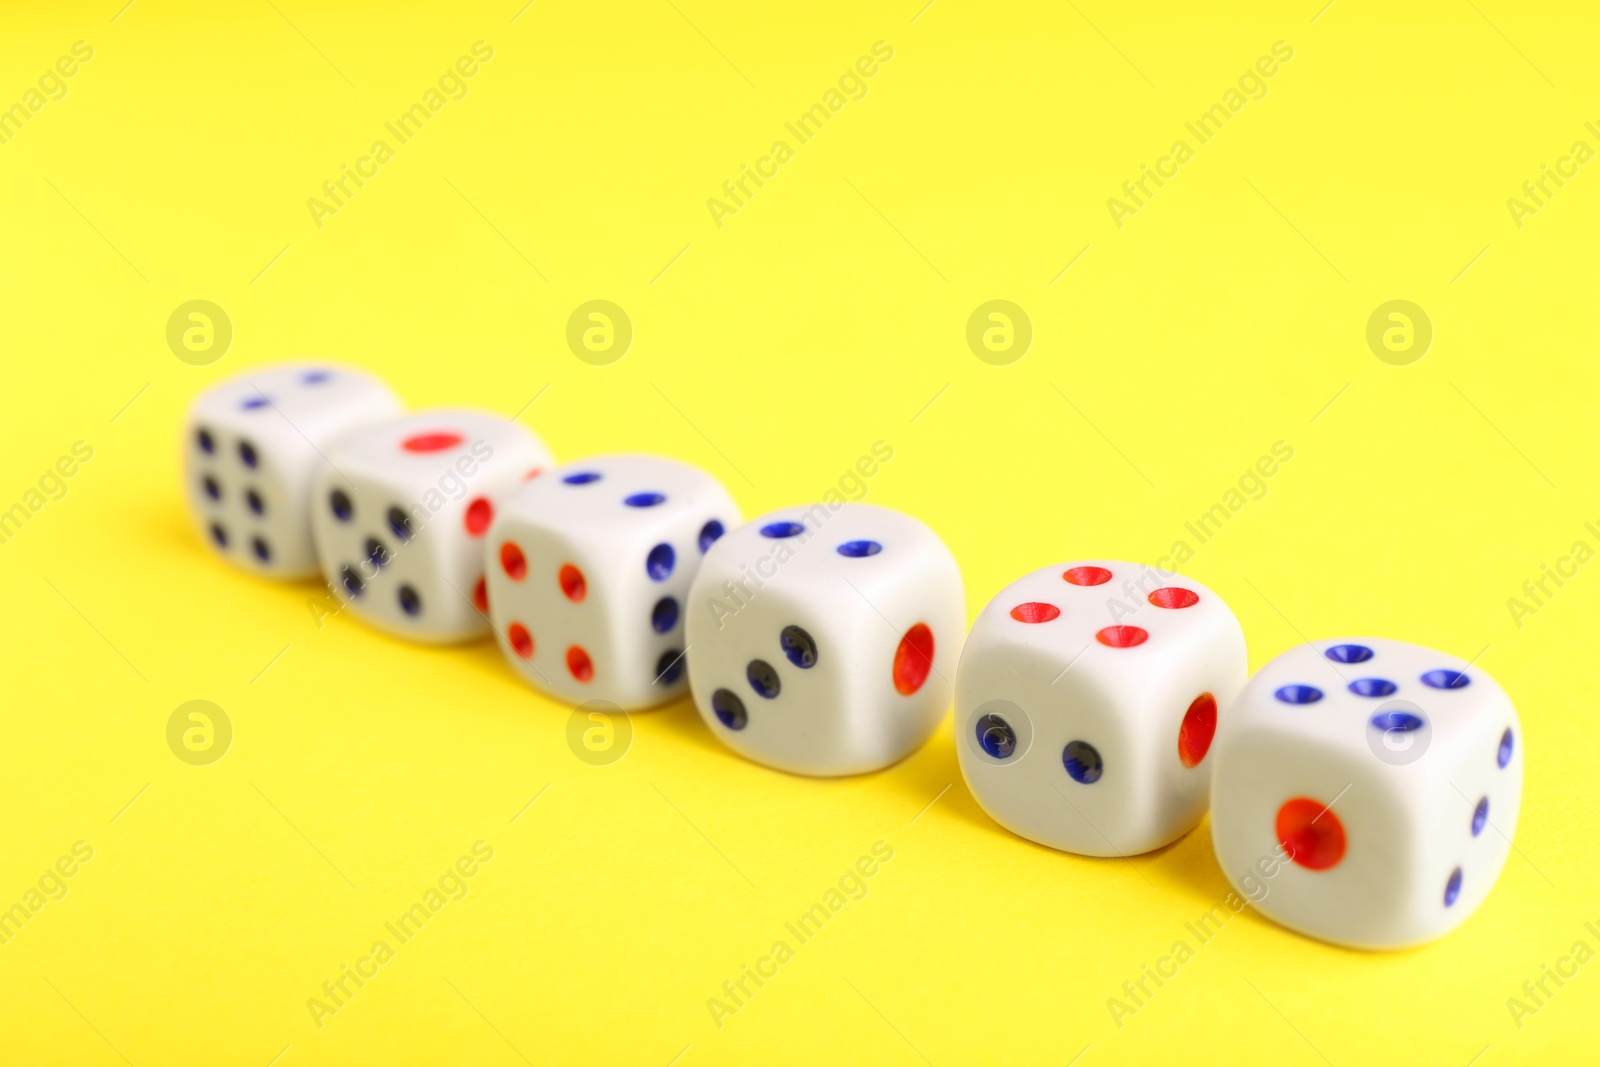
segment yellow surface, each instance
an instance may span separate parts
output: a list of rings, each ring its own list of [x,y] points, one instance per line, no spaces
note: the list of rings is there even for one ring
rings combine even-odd
[[[1588,963],[1518,1020],[1506,1003],[1600,928],[1593,678],[1600,565],[1588,562],[1519,620],[1506,603],[1581,541],[1600,549],[1594,421],[1600,163],[1561,163],[1577,140],[1600,149],[1595,13],[1479,0],[1399,14],[1379,3],[1180,5],[757,5],[690,1],[383,4],[102,2],[6,8],[0,46],[0,102],[19,101],[81,40],[94,50],[0,147],[1,507],[41,505],[0,550],[5,649],[0,901],[42,904],[0,949],[0,1043],[6,1063],[918,1063],[1359,1063],[1582,1062],[1592,1057],[1600,964]],[[568,749],[568,713],[522,686],[492,647],[412,649],[339,616],[316,625],[316,583],[281,587],[236,574],[208,554],[185,525],[176,434],[185,404],[223,374],[301,353],[326,353],[383,373],[412,405],[473,404],[522,415],[564,459],[604,450],[651,449],[705,466],[753,513],[821,496],[879,439],[895,449],[865,494],[930,522],[962,561],[971,613],[1022,571],[1072,556],[1160,559],[1181,539],[1196,551],[1182,569],[1228,598],[1260,664],[1302,638],[1371,631],[1475,657],[1516,699],[1525,728],[1528,780],[1516,852],[1481,912],[1437,945],[1384,956],[1338,950],[1288,933],[1245,910],[1202,946],[1185,927],[1227,896],[1204,825],[1168,849],[1127,862],[1070,858],[1013,838],[984,816],[960,781],[949,724],[903,765],[852,781],[805,781],[743,762],[720,747],[685,701],[635,718],[625,757],[592,767]],[[635,333],[621,361],[590,366],[566,347],[567,317],[592,298],[624,307]],[[225,308],[235,336],[221,361],[194,367],[167,348],[168,316],[195,298]],[[1010,366],[980,362],[965,342],[972,310],[996,298],[1026,309],[1033,346]],[[1391,366],[1367,348],[1368,317],[1395,298],[1425,308],[1435,336],[1421,361]],[[212,700],[233,724],[231,750],[208,767],[181,763],[166,742],[174,708]],[[1203,545],[1186,529],[1281,440],[1294,456]],[[494,51],[407,144],[385,130],[480,40]],[[807,944],[785,930],[879,842],[893,854]],[[385,931],[481,840],[490,858],[408,943]],[[1186,130],[1282,40],[1293,53],[1207,144]],[[893,52],[807,143],[786,130],[881,41]],[[1195,955],[1119,1028],[1106,1003],[1182,939]],[[306,202],[384,138],[395,151],[338,211],[316,218]],[[782,940],[794,953],[720,1028],[707,1003]],[[307,1004],[382,939],[394,954],[320,1026]],[[1147,164],[1177,171],[1132,215],[1107,206]],[[777,171],[731,214],[706,205],[745,165]],[[1531,214],[1507,206],[1548,164],[1574,174]],[[80,440],[93,454],[70,478],[29,491]],[[1181,138],[1194,157],[1161,164]]]

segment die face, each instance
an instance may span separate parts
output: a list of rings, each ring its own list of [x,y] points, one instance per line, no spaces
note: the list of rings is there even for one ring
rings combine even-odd
[[[680,696],[687,687],[683,608],[704,552],[741,518],[736,504],[718,481],[702,470],[667,459],[640,454],[593,457],[559,468],[524,486],[506,502],[487,542],[488,599],[496,637],[509,662],[536,689],[573,704],[602,699],[626,710],[645,708]]]
[[[1063,851],[1096,856],[1132,855],[1165,845],[1195,826],[1206,809],[1212,763],[1209,752],[1220,709],[1227,709],[1246,682],[1247,660],[1243,632],[1227,604],[1208,588],[1182,576],[1127,562],[1099,560],[1064,563],[1030,573],[1001,591],[981,613],[967,639],[957,677],[955,711],[957,756],[970,791],[989,815],[1012,832]]]
[[[316,574],[317,566],[308,516],[308,494],[317,471],[325,465],[323,454],[336,440],[400,413],[399,399],[378,379],[355,369],[327,363],[294,363],[252,370],[221,383],[196,399],[187,416],[182,447],[185,491],[191,514],[205,542],[226,559],[257,574],[288,579]]]
[[[959,567],[937,535],[912,517],[870,504],[782,509],[732,531],[709,551],[689,595],[687,632],[691,688],[698,711],[714,734],[745,757],[792,773],[825,776],[860,773],[887,767],[921,746],[935,730],[949,702],[966,610]]]
[[[1274,659],[1252,678],[1219,732],[1212,798],[1212,839],[1224,873],[1265,915],[1302,933],[1357,948],[1396,948],[1432,940],[1459,925],[1484,900],[1507,859],[1521,803],[1521,727],[1509,698],[1486,672],[1453,656],[1398,641],[1357,636],[1299,646]]]
[[[392,420],[344,440],[329,453],[329,467],[319,473],[311,495],[312,526],[319,563],[331,589],[360,617],[383,630],[421,642],[442,643],[471,639],[489,629],[484,584],[484,542],[498,508],[524,481],[551,466],[550,453],[529,430],[496,416],[476,411],[436,410]]]

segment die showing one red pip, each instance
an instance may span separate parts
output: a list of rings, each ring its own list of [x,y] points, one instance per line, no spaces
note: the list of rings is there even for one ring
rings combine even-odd
[[[1508,858],[1520,808],[1523,768],[1520,723],[1510,698],[1483,668],[1426,647],[1381,638],[1355,637],[1300,644],[1269,662],[1251,679],[1217,738],[1212,790],[1212,839],[1222,871],[1263,914],[1295,930],[1332,942],[1362,948],[1396,948],[1432,940],[1459,925],[1484,901]]]
[[[484,567],[484,540],[501,502],[527,480],[538,476],[553,463],[549,451],[531,431],[499,416],[470,410],[434,410],[407,415],[345,439],[328,452],[328,464],[316,478],[310,503],[318,559],[331,589],[363,620],[399,636],[430,643],[461,641],[486,633],[489,627]]]

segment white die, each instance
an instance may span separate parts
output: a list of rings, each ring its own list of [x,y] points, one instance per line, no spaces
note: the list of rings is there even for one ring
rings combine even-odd
[[[967,786],[988,814],[1014,833],[1057,849],[1093,856],[1131,855],[1163,846],[1190,830],[1206,811],[1211,763],[1206,757],[1219,717],[1245,684],[1248,668],[1244,636],[1236,618],[1221,598],[1198,582],[1154,568],[1115,560],[1057,564],[1031,573],[1010,585],[988,604],[969,633],[958,671],[955,706],[958,757]]]
[[[506,501],[487,541],[488,602],[496,636],[509,662],[534,688],[574,704],[599,698],[629,711],[657,704],[683,693],[685,668],[683,615],[686,597],[702,556],[724,532],[741,522],[738,507],[721,484],[706,471],[675,461],[646,454],[591,457],[555,470],[525,486]]]
[[[186,417],[183,450],[184,487],[192,516],[203,539],[227,560],[259,574],[282,578],[303,578],[318,572],[307,509],[313,476],[324,464],[323,455],[336,439],[398,415],[403,405],[385,383],[362,371],[330,363],[291,363],[253,369],[222,382],[195,399]]]
[[[318,473],[311,498],[312,527],[318,558],[330,588],[363,619],[394,634],[422,642],[443,643],[468,639],[488,631],[483,542],[500,504],[527,480],[551,466],[552,458],[541,441],[526,428],[493,414],[466,410],[436,410],[407,415],[345,439],[328,452],[329,465]]]
[[[1453,656],[1394,640],[1358,637],[1303,644],[1270,661],[1250,681],[1218,733],[1212,795],[1212,834],[1217,858],[1229,880],[1265,915],[1302,933],[1355,948],[1397,948],[1439,938],[1467,918],[1486,897],[1508,857],[1520,807],[1523,768],[1519,719],[1508,696],[1486,672]]]
[[[816,505],[773,512],[730,533],[708,553],[691,589],[687,630],[690,685],[697,708],[714,734],[744,757],[788,771],[813,775],[844,775],[880,769],[910,754],[933,733],[948,706],[966,612],[958,563],[935,533],[916,519],[889,509],[863,504]]]

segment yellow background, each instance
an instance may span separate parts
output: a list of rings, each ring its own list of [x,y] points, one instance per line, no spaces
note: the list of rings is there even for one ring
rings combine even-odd
[[[1593,679],[1600,564],[1587,565],[1519,628],[1505,602],[1597,525],[1595,284],[1600,164],[1590,163],[1519,229],[1505,203],[1600,120],[1593,10],[1466,0],[1398,14],[1373,1],[1192,5],[744,4],[698,1],[382,4],[99,2],[5,7],[0,102],[18,100],[79,39],[95,54],[0,152],[0,304],[6,372],[0,406],[0,507],[10,507],[79,439],[95,456],[0,552],[5,666],[0,905],[10,905],[80,839],[95,855],[0,953],[0,1046],[11,1063],[476,1063],[1027,1062],[1483,1063],[1592,1058],[1600,964],[1591,963],[1518,1029],[1505,1002],[1600,920]],[[187,527],[177,478],[179,417],[199,390],[247,366],[312,352],[372,367],[414,405],[474,404],[523,415],[560,456],[649,449],[705,466],[754,514],[819,496],[878,439],[896,449],[866,498],[919,515],[962,562],[970,613],[1024,570],[1076,556],[1156,560],[1278,440],[1295,455],[1184,569],[1232,604],[1258,666],[1304,637],[1377,633],[1479,658],[1519,704],[1529,772],[1516,852],[1483,909],[1439,944],[1384,956],[1333,949],[1241,913],[1119,1030],[1105,1004],[1227,894],[1204,825],[1171,847],[1127,862],[1067,857],[1008,835],[983,815],[960,780],[949,722],[919,753],[883,773],[838,782],[789,778],[724,751],[684,701],[632,719],[632,748],[612,766],[587,766],[567,747],[568,712],[523,687],[490,644],[419,650],[307,608],[318,587],[256,582],[213,559]],[[496,852],[453,902],[319,1030],[305,1005],[480,838]],[[480,39],[495,57],[320,230],[305,204]],[[879,840],[895,857],[720,1030],[705,1004]],[[720,229],[705,204],[881,39],[895,57]],[[1121,229],[1105,205],[1281,39],[1295,57]],[[620,363],[590,367],[565,347],[568,314],[594,297],[625,307],[636,337]],[[200,297],[225,307],[236,333],[225,359],[195,368],[166,348],[167,316]],[[190,698],[223,706],[236,734],[220,763],[189,767],[166,747],[167,717]],[[964,342],[972,309],[1000,297],[1027,310],[1033,348],[1010,367],[980,363]],[[1436,336],[1421,362],[1391,367],[1366,347],[1368,315],[1399,297],[1425,308]]]

